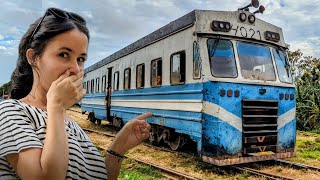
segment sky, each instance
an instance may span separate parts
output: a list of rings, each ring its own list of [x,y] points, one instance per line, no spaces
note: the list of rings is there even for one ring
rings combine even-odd
[[[10,77],[16,65],[18,54],[18,47],[22,37],[32,23],[43,15],[48,7],[55,7],[63,9],[67,11],[76,12],[85,18],[90,32],[90,40],[88,52],[89,57],[85,64],[85,68],[97,62],[128,45],[195,9],[206,10],[235,11],[239,8],[249,4],[251,0],[141,0],[27,0],[0,0],[0,86],[10,81]],[[294,51],[300,49],[304,55],[320,58],[320,0],[310,0],[306,1],[298,0],[260,0],[260,5],[264,5],[266,9],[263,14],[257,14],[256,17],[269,22],[283,29],[283,32],[286,43],[290,45],[290,51]],[[250,8],[251,12],[256,10],[254,8]]]

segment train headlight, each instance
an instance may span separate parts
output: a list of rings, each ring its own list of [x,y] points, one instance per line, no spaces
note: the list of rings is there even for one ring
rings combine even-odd
[[[293,93],[291,94],[290,95],[290,100],[294,100],[295,97]]]
[[[220,95],[221,97],[225,96],[226,91],[223,89],[220,90]]]
[[[239,15],[239,17],[240,21],[244,22],[246,20],[247,16],[244,12],[241,12]]]
[[[265,39],[271,41],[278,42],[280,39],[280,34],[275,32],[267,31],[265,33]]]
[[[249,15],[248,18],[248,20],[252,25],[255,21],[255,16],[253,15]]]
[[[230,88],[227,92],[227,96],[230,97],[232,97],[233,92]]]
[[[284,98],[284,94],[282,93],[281,92],[279,96],[280,100],[283,100]]]
[[[237,90],[235,92],[235,97],[239,97],[240,96],[240,92],[241,91]]]
[[[285,100],[288,100],[289,98],[289,94],[287,92],[285,95]]]
[[[231,30],[231,26],[229,22],[217,21],[212,21],[211,23],[211,27],[213,31],[218,31],[229,32]]]

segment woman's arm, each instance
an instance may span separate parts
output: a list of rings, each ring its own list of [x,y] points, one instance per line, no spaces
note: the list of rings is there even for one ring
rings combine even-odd
[[[43,149],[37,148],[30,148],[22,150],[19,154],[10,154],[6,156],[8,161],[14,169],[17,175],[23,179],[65,179],[68,163],[68,146],[67,137],[65,129],[64,122],[60,119],[64,119],[64,111],[58,108],[52,110],[48,110],[48,116],[46,137]]]
[[[82,81],[83,71],[77,75],[73,75],[69,77],[70,73],[71,72],[67,71],[55,81],[51,85],[47,95],[47,109],[48,115],[45,140],[43,148],[29,148],[23,150],[17,154],[12,154],[5,156],[17,174],[19,176],[23,179],[65,179],[67,171],[69,158],[69,152],[67,135],[64,122],[66,109],[73,105],[77,101],[84,96],[85,92],[82,87]]]
[[[109,150],[111,150],[117,153],[118,154],[122,155],[127,151],[132,148],[140,144],[146,139],[149,137],[149,132],[151,128],[151,126],[147,123],[145,119],[152,116],[152,113],[149,112],[141,115],[131,120],[127,123],[125,125],[118,133],[109,148]],[[105,161],[107,170],[108,179],[111,180],[116,180],[118,176],[120,170],[121,164],[121,160],[117,157],[113,155],[107,154]]]

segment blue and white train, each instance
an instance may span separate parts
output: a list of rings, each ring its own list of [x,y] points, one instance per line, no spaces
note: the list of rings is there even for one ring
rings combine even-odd
[[[151,134],[149,140],[155,144],[162,142],[168,143],[174,150],[182,146],[186,140],[193,140],[197,145],[197,151],[202,160],[217,165],[227,165],[291,157],[295,155],[296,130],[295,103],[296,96],[294,84],[292,80],[287,54],[288,45],[285,44],[282,29],[258,18],[254,15],[265,9],[261,6],[255,13],[250,13],[246,7],[233,12],[225,11],[195,10],[144,37],[93,65],[85,69],[84,86],[88,92],[81,102],[81,108],[83,112],[89,112],[89,118],[92,122],[96,121],[107,120],[114,125],[120,127],[131,119],[145,112],[153,112],[153,117],[146,119],[152,126]],[[253,0],[251,5],[257,6],[257,1]]]

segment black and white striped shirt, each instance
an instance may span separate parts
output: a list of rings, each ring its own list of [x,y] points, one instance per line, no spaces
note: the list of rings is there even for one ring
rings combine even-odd
[[[5,156],[12,153],[18,153],[22,150],[28,148],[43,148],[46,132],[46,128],[47,112],[19,101],[19,100],[10,99],[1,102],[0,105],[0,179],[20,179],[7,161]],[[65,126],[68,134],[69,154],[69,159],[66,179],[106,179],[107,175],[104,160],[95,146],[77,123],[73,121],[65,120]]]

